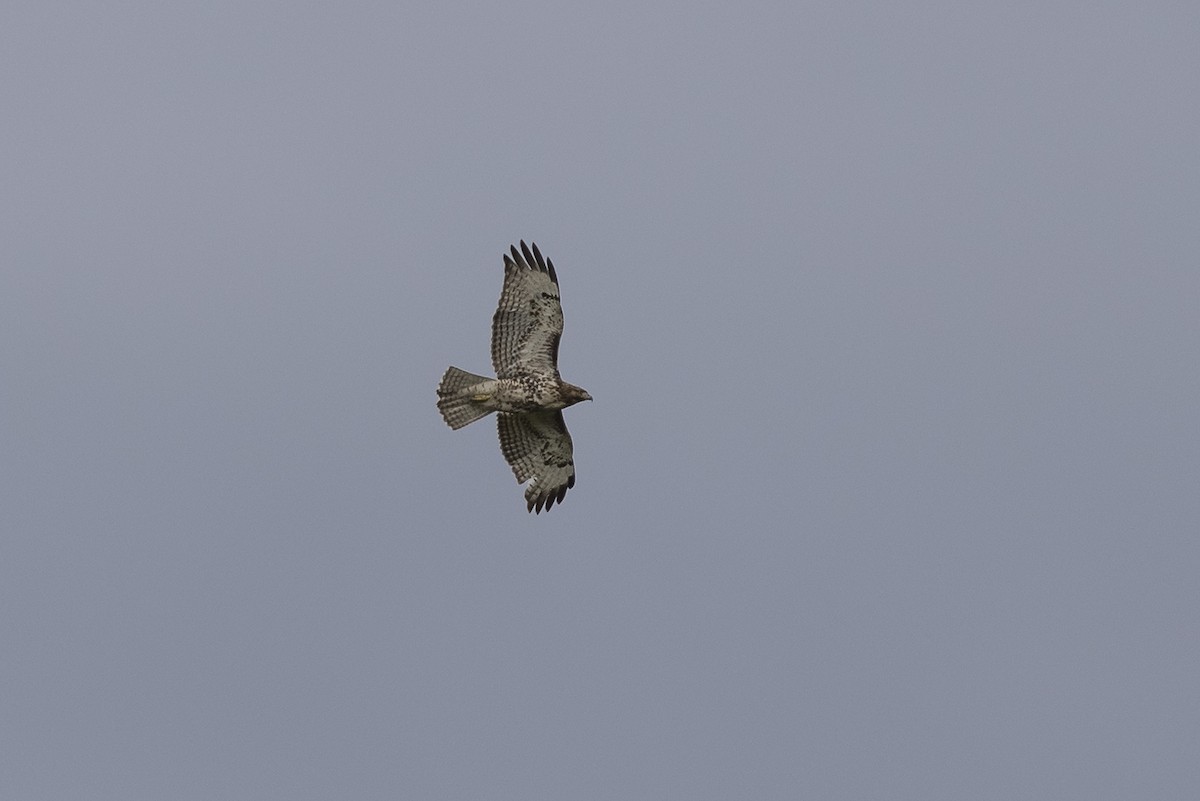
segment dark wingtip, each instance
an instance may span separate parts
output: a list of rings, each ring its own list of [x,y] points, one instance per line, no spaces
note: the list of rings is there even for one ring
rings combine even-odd
[[[526,264],[532,268],[536,269],[538,265],[538,261],[531,252],[529,248],[523,240],[520,241],[521,250],[525,258]]]
[[[504,256],[506,267],[510,264],[547,273],[553,282],[557,284],[557,275],[553,264],[549,259],[545,259],[535,243],[526,244],[525,240],[519,240],[520,251],[516,245],[510,246],[511,258],[508,254]]]
[[[527,512],[539,514],[544,510],[549,511],[556,503],[561,504],[564,499],[568,489],[574,486],[575,480],[573,474],[564,485],[551,492],[533,498],[527,499]]]

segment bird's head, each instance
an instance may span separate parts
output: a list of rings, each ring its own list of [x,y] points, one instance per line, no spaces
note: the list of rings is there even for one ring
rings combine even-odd
[[[583,401],[589,401],[593,400],[592,396],[585,390],[577,386],[564,383],[562,393],[565,400],[571,405]]]

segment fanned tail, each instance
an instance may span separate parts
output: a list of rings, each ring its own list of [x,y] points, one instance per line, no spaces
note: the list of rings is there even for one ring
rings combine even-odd
[[[447,424],[453,429],[457,430],[487,415],[494,410],[485,408],[473,401],[470,396],[460,394],[463,390],[490,379],[450,366],[445,373],[437,389],[438,399],[437,406]]]

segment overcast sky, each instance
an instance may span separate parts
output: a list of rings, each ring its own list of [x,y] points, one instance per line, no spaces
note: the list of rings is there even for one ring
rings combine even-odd
[[[1196,799],[1200,782],[1200,5],[1156,2],[852,3],[50,3],[9,0],[0,13],[0,793],[5,799],[598,799],[914,799]],[[561,372],[597,399],[568,410],[579,480],[561,507],[530,516],[488,419],[453,433],[437,415],[434,388],[447,364],[484,373],[507,247],[532,240],[557,264],[566,320]]]

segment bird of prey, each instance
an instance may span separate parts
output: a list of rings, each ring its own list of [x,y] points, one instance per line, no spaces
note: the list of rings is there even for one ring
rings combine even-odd
[[[557,364],[563,321],[557,276],[552,261],[544,259],[535,243],[531,249],[521,240],[519,252],[515,246],[504,256],[505,276],[499,304],[493,318],[491,351],[496,378],[476,375],[452,366],[447,369],[437,388],[439,410],[448,425],[455,430],[496,411],[501,449],[519,484],[528,483],[525,492],[528,512],[539,512],[561,502],[576,482],[572,440],[563,419],[562,408],[593,398],[584,389],[561,380]]]

